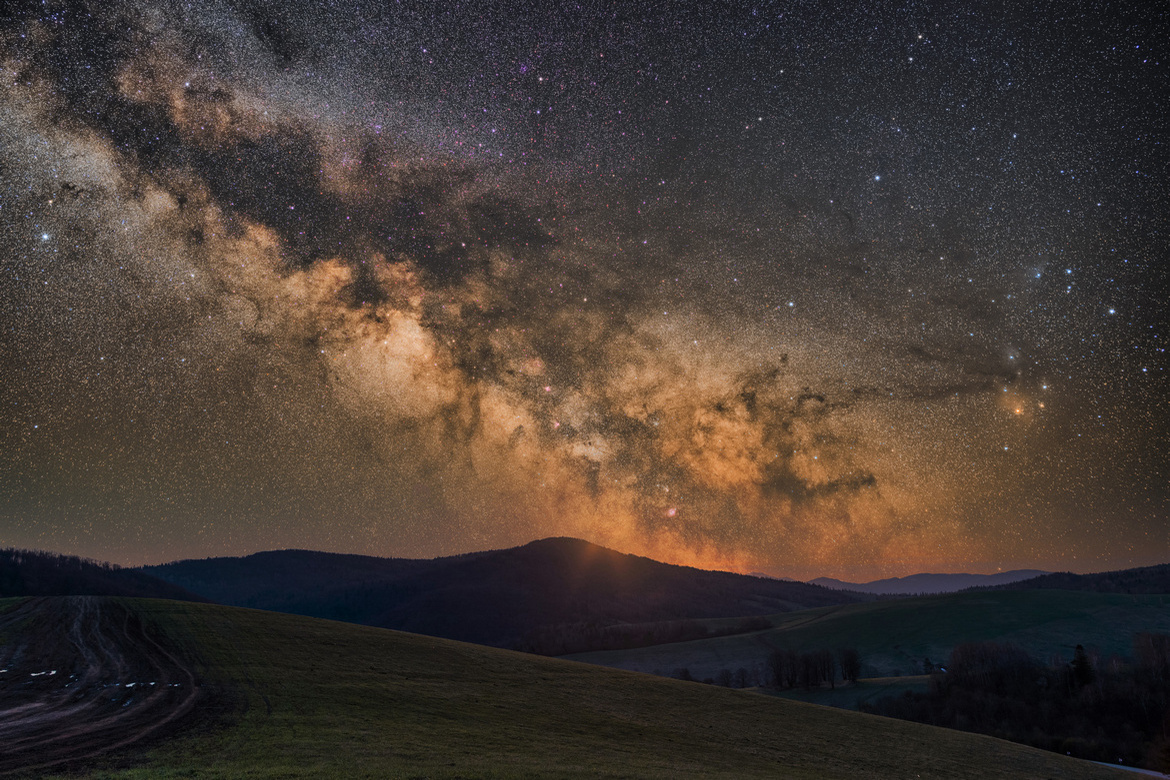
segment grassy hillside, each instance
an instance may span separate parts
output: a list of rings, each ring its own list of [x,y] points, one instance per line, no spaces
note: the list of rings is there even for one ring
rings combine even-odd
[[[993,739],[740,692],[372,628],[236,608],[161,601],[125,601],[146,624],[166,634],[167,645],[200,657],[205,684],[214,683],[227,693],[207,700],[224,706],[218,725],[198,724],[164,742],[88,767],[88,776],[142,778],[467,777],[1008,778],[1123,778],[1122,772]]]
[[[897,677],[863,678],[854,683],[839,684],[834,688],[823,687],[806,690],[800,687],[767,692],[788,699],[816,704],[853,710],[858,710],[862,704],[872,704],[884,697],[901,695],[906,692],[927,693],[930,675],[913,675]]]
[[[239,558],[218,558],[145,567],[146,572],[225,604],[294,613],[505,647],[536,650],[549,655],[599,647],[579,640],[593,629],[622,623],[756,615],[859,601],[859,596],[805,584],[673,565],[615,551],[577,539],[552,537],[514,548],[429,560],[386,559],[305,551],[275,551]]]
[[[1044,590],[1038,591],[982,591],[820,608],[770,617],[776,628],[753,633],[621,651],[576,654],[573,659],[631,670],[667,674],[684,667],[697,679],[716,676],[720,670],[763,664],[774,648],[789,648],[799,651],[856,647],[863,658],[863,676],[913,675],[926,656],[936,663],[945,663],[953,646],[968,641],[998,640],[1015,642],[1041,660],[1060,654],[1068,661],[1077,643],[1103,655],[1131,655],[1133,634],[1140,631],[1170,632],[1170,595],[1130,595]]]

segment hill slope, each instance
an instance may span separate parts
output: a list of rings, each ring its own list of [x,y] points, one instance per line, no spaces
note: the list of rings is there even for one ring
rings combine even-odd
[[[201,594],[217,602],[347,621],[499,646],[517,647],[535,630],[555,625],[588,623],[601,625],[676,619],[748,616],[857,601],[858,596],[799,583],[671,565],[613,551],[578,539],[556,538],[537,541],[520,547],[431,560],[388,559],[301,551],[270,552],[244,557],[184,561],[143,568],[148,573]]]
[[[0,776],[16,770],[44,770],[171,734],[192,720],[201,701],[207,703],[197,679],[195,664],[146,626],[135,609],[118,600],[92,596],[0,600],[0,746]]]
[[[0,550],[0,597],[86,595],[121,596],[203,601],[207,599],[142,571],[104,564],[76,557],[43,552],[8,548]]]
[[[129,601],[121,603],[166,644],[200,659],[203,679],[233,693],[219,698],[219,723],[197,724],[161,743],[129,748],[88,765],[88,775],[128,777],[424,777],[855,778],[1123,778],[1122,772],[994,739],[695,684],[655,678],[437,639],[275,613],[166,601]]]
[[[866,583],[852,583],[826,577],[816,578],[809,583],[829,588],[849,590],[856,592],[885,595],[911,595],[949,593],[973,587],[1001,585],[1037,577],[1048,573],[1040,570],[1015,570],[988,575],[959,573],[940,574],[923,573],[900,577],[887,578]]]
[[[1068,661],[1078,643],[1107,657],[1111,654],[1131,655],[1133,634],[1143,631],[1170,633],[1170,596],[1107,594],[1050,590],[1016,591],[988,590],[829,607],[770,617],[776,627],[759,632],[627,650],[576,654],[570,658],[625,669],[668,674],[684,667],[697,679],[717,676],[721,670],[765,664],[773,649],[811,650],[856,647],[863,659],[863,676],[917,673],[924,658],[929,657],[936,663],[945,663],[953,647],[966,641],[1011,641],[1041,660],[1060,654]]]
[[[1053,573],[1025,580],[997,586],[1001,589],[1050,589],[1137,594],[1170,594],[1170,563],[1158,565],[1122,570],[1079,575],[1067,572]]]

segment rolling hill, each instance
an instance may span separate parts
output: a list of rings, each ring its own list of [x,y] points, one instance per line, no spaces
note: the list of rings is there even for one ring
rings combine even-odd
[[[42,651],[6,661],[9,678],[29,679],[49,657],[65,679],[69,670],[105,665],[110,681],[95,672],[72,694],[82,699],[97,691],[93,707],[114,707],[121,714],[149,704],[160,719],[168,707],[184,709],[164,738],[144,719],[128,720],[127,737],[143,736],[105,753],[84,753],[80,763],[65,764],[69,777],[300,778],[304,777],[555,778],[613,777],[666,778],[998,778],[1064,778],[1068,780],[1127,777],[1121,771],[989,738],[708,686],[646,676],[440,639],[270,612],[171,601],[44,599],[0,602],[0,626],[7,648],[35,645]],[[108,722],[62,708],[55,727],[26,738],[52,741],[69,730],[103,728]],[[42,766],[51,754],[26,741],[27,766]],[[63,623],[88,627],[78,644],[52,627]],[[176,682],[138,693],[148,672]],[[200,694],[194,698],[182,693],[192,673]],[[53,696],[53,683],[44,682],[44,696]],[[104,704],[109,689],[117,691],[114,702]]]
[[[99,595],[162,598],[197,601],[207,601],[205,597],[141,571],[75,557],[44,552],[7,548],[0,550],[0,597],[25,596]]]
[[[998,585],[998,589],[1048,589],[1137,594],[1170,594],[1170,563],[1153,566],[1086,574],[1075,574],[1067,572],[1052,573],[1020,581]]]
[[[955,592],[972,587],[1001,585],[1034,578],[1048,573],[1040,570],[1015,570],[988,575],[959,573],[938,574],[922,573],[901,577],[888,578],[864,583],[853,583],[825,577],[809,580],[810,584],[831,588],[878,595],[919,595]]]
[[[1132,635],[1143,630],[1170,633],[1170,595],[1130,595],[1050,590],[989,590],[827,607],[769,617],[775,628],[750,633],[633,649],[570,655],[573,659],[625,669],[666,674],[685,668],[697,679],[717,676],[721,670],[764,664],[774,649],[810,650],[855,647],[861,653],[864,677],[917,674],[925,657],[944,664],[954,646],[971,641],[1011,641],[1041,660],[1060,655],[1069,660],[1077,643],[1103,656],[1132,654]]]
[[[220,603],[301,614],[499,646],[524,647],[535,633],[547,633],[551,627],[602,626],[693,618],[739,617],[854,602],[862,597],[805,584],[666,564],[637,556],[624,554],[577,539],[555,538],[536,541],[519,547],[430,560],[389,559],[294,550],[267,552],[244,557],[181,561],[142,569],[148,573]]]

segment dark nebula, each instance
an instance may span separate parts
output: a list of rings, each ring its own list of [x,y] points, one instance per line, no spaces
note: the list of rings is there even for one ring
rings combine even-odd
[[[1157,8],[1082,2],[982,9],[945,2],[876,9],[860,4],[543,4],[52,1],[13,3],[0,22],[0,405],[0,543],[136,563],[292,546],[408,557],[447,554],[564,534],[674,562],[803,577],[832,574],[854,580],[916,571],[1031,567],[1085,571],[1161,562],[1170,557],[1167,361],[1167,19]]]

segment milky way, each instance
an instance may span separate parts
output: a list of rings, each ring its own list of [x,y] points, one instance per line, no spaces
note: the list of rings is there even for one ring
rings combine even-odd
[[[0,542],[133,563],[294,547],[429,557],[565,534],[673,562],[805,577],[1027,566],[1084,571],[1170,559],[1166,364],[1168,27],[1159,12],[1075,2],[991,13],[942,2],[881,11],[789,4],[743,6],[451,4],[289,5],[260,1],[16,3],[0,38],[0,368]]]

